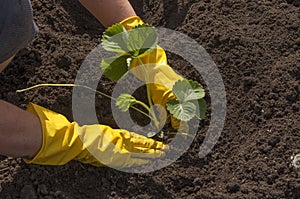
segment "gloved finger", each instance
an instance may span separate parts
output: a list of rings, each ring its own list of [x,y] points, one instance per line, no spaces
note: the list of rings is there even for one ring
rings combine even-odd
[[[170,119],[171,121],[171,126],[176,130],[178,130],[180,126],[181,122],[181,121],[177,119],[173,116],[172,115]]]
[[[150,161],[150,159],[138,158],[130,157],[132,156],[128,154],[124,156],[123,155],[115,157],[114,160],[106,163],[105,166],[111,166],[115,168],[122,168],[138,166],[144,165],[149,163]]]
[[[128,167],[144,165],[150,163],[150,161],[156,158],[160,158],[165,156],[165,153],[161,151],[156,151],[152,149],[148,149],[148,153],[144,152],[143,151],[142,153],[143,149],[139,150],[137,149],[132,150],[134,151],[128,151],[118,154],[114,154],[112,160],[105,163],[103,165],[117,167],[121,168]]]
[[[137,147],[133,150],[136,150],[140,152],[141,153],[157,153],[159,152],[162,156],[159,157],[163,157],[168,150],[159,150],[147,148],[139,147]],[[169,146],[167,145],[165,146],[168,147],[169,150]]]
[[[133,158],[131,159],[129,160],[131,161],[128,161],[125,163],[124,164],[122,167],[133,167],[145,165],[150,163],[150,160],[148,159]]]
[[[162,129],[165,125],[166,123],[167,125],[167,119],[168,117],[167,112],[165,108],[165,107],[160,104],[154,104],[153,107],[153,111],[154,109],[155,113],[158,113],[159,123],[159,129]]]
[[[189,126],[188,122],[177,120],[179,121],[178,124],[179,124],[177,129],[177,133],[178,132],[182,134],[188,134],[189,132]],[[176,118],[173,119],[178,120]]]
[[[157,149],[168,150],[168,145],[163,144],[162,142],[156,141],[154,139],[143,137],[136,137],[134,138],[133,138],[129,141],[134,145],[132,146],[141,148],[150,149]]]
[[[135,152],[131,153],[131,158],[135,158],[150,159],[161,158],[165,156],[165,152],[160,150],[148,149],[139,149],[140,152]]]
[[[124,144],[126,145],[134,147],[148,148],[155,149],[168,149],[168,146],[164,145],[163,143],[150,138],[148,138],[142,135],[134,133],[134,132],[123,131],[121,132],[120,133],[121,138],[122,137],[124,141],[128,143],[129,144]],[[123,146],[123,143],[122,144]]]

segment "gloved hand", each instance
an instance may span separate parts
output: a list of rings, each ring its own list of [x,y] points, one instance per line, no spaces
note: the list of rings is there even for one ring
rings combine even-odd
[[[33,104],[29,104],[27,111],[28,111],[34,114],[40,119],[43,133],[43,143],[41,148],[37,155],[32,160],[24,159],[25,163],[30,163],[48,165],[62,165],[72,160],[78,160],[78,161],[96,166],[111,166],[114,168],[120,168],[138,166],[149,163],[151,159],[163,157],[165,153],[163,150],[169,148],[162,143],[128,131],[119,129],[117,130],[110,128],[109,126],[96,124],[94,125],[79,126],[76,122],[71,123],[62,115],[37,105]],[[101,157],[97,159],[94,157]]]
[[[175,97],[172,91],[172,88],[176,81],[184,79],[181,76],[174,72],[174,70],[168,65],[165,51],[159,46],[148,54],[140,58],[145,66],[146,70],[149,75],[150,81],[150,90],[152,98],[152,101],[156,104],[162,105],[166,109],[166,104],[169,99],[175,98]],[[138,16],[134,16],[124,20],[120,22],[127,30],[131,30],[135,26],[143,24],[143,22]],[[144,77],[144,73],[140,67],[136,67],[140,65],[139,60],[133,59],[131,66],[131,72],[140,79],[145,82]],[[179,129],[180,121],[175,118],[171,116],[171,124],[174,129]]]

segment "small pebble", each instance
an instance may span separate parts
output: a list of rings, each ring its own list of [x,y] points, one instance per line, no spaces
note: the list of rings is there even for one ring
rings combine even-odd
[[[292,158],[292,163],[291,163],[295,171],[300,175],[300,154],[296,154],[295,156],[292,156],[291,160]]]

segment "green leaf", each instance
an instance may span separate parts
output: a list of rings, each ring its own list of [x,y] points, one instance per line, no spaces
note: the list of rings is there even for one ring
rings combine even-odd
[[[196,113],[196,105],[192,102],[186,101],[181,103],[178,101],[174,99],[172,99],[167,102],[167,108],[170,113],[176,118],[182,121],[188,121],[194,117]]]
[[[103,72],[103,74],[109,78],[110,79],[116,81],[120,79],[123,75],[127,73],[129,69],[127,63],[127,59],[129,59],[129,54],[128,56],[124,55],[126,56],[118,56],[114,57],[106,58],[101,61],[101,68]]]
[[[194,103],[198,103],[198,109],[196,110],[196,114],[195,114],[197,118],[201,120],[204,119],[207,108],[206,101],[204,99],[200,99],[196,101],[194,101]]]
[[[155,47],[156,49],[158,39],[157,34],[155,30],[152,26],[145,24],[136,26],[132,30],[128,31],[120,24],[116,24],[106,29],[107,30],[103,33],[102,40],[102,47],[108,51],[126,54],[129,53],[134,57],[138,57],[143,56],[151,52]]]
[[[141,25],[139,25],[132,29],[128,34],[129,34],[128,39],[128,45],[129,53],[135,57],[140,57],[145,55],[151,52],[157,46],[158,38],[157,34],[155,30],[152,26],[145,24]]]
[[[129,51],[127,47],[128,39],[128,33],[124,27],[120,24],[116,24],[112,26],[106,29],[107,30],[103,33],[102,40],[102,47],[106,50],[112,52],[123,53],[123,54],[128,52]]]
[[[128,94],[122,94],[117,98],[116,105],[122,112],[126,112],[130,107],[131,106],[137,102],[137,101],[132,95]]]
[[[201,85],[195,81],[189,80],[183,79],[185,80],[179,80],[176,82],[175,83],[172,89],[172,90],[174,94],[178,99],[178,100],[183,102],[188,101],[200,99],[204,97],[205,96],[205,92]]]

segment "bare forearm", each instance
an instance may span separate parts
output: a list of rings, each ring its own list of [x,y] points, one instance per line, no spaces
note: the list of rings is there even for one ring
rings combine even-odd
[[[106,27],[110,26],[132,16],[136,16],[136,14],[131,5],[127,0],[80,0],[81,4],[90,12]]]
[[[40,122],[36,116],[17,107],[2,100],[0,100],[0,155],[6,155],[16,157],[25,157],[29,158],[34,156],[40,148],[42,144],[42,132]]]
[[[10,58],[2,63],[0,63],[0,73],[4,70],[9,63],[10,63],[14,56]]]

